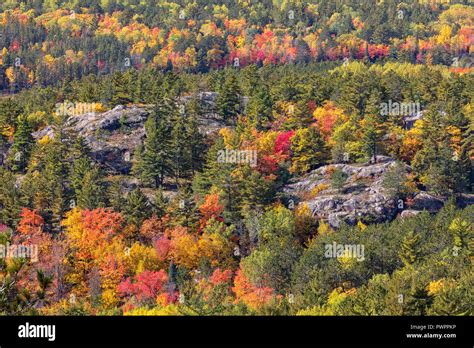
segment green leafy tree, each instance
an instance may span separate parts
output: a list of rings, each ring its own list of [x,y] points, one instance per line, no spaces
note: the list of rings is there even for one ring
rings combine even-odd
[[[326,146],[318,130],[314,127],[310,127],[297,130],[291,140],[291,149],[293,154],[292,158],[292,162],[290,170],[295,173],[304,173],[319,166],[317,165],[322,165],[327,158],[327,151]]]

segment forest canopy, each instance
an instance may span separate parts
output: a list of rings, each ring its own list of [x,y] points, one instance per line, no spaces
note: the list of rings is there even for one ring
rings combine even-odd
[[[237,1],[7,0],[0,4],[0,266],[0,315],[472,315],[473,167],[474,78],[473,73],[474,8],[465,1],[316,1]]]

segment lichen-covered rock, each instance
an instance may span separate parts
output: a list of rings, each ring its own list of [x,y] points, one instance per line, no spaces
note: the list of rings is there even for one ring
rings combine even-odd
[[[342,222],[353,224],[360,220],[367,222],[382,222],[394,218],[399,211],[398,203],[382,186],[383,176],[389,167],[396,162],[391,158],[379,156],[377,163],[364,165],[337,164],[321,167],[313,171],[304,177],[296,180],[284,189],[289,198],[295,200],[299,203],[306,203],[315,218],[327,220],[332,227],[339,227]],[[339,191],[331,188],[330,170],[339,169],[348,176],[345,185]],[[311,192],[318,187],[324,188],[313,196]]]
[[[146,135],[144,125],[154,105],[136,106],[125,107],[120,104],[111,110],[101,113],[87,113],[69,117],[65,125],[66,130],[70,129],[83,137],[91,148],[94,159],[112,173],[121,174],[130,174],[133,156],[138,146],[142,144]],[[214,105],[217,94],[210,92],[204,92],[199,94],[203,111],[198,120],[199,131],[205,134],[218,130],[224,126],[224,122],[215,114]],[[35,138],[40,139],[45,136],[54,137],[54,131],[50,126],[32,134]],[[184,105],[190,101],[192,97],[182,97],[180,102]]]
[[[315,218],[325,220],[334,228],[340,227],[341,223],[355,224],[360,220],[366,223],[379,223],[392,220],[399,214],[403,217],[411,217],[425,210],[431,213],[436,213],[443,207],[447,200],[441,197],[436,197],[423,191],[418,192],[408,203],[393,197],[383,186],[384,177],[388,169],[396,163],[393,159],[383,156],[378,156],[377,163],[360,165],[352,164],[337,164],[321,167],[300,178],[296,178],[283,189],[286,197],[293,205],[300,204],[307,204]],[[330,172],[337,168],[347,174],[347,180],[343,187],[338,190],[331,188]],[[456,197],[457,205],[463,207],[470,204],[474,204],[474,195],[468,194],[463,194]],[[407,172],[411,171],[410,166],[404,166]]]
[[[131,159],[135,150],[142,142],[145,135],[144,124],[149,114],[149,109],[145,107],[126,107],[119,105],[113,109],[102,113],[88,113],[71,117],[66,121],[65,128],[73,130],[78,135],[83,137],[91,148],[92,155],[97,162],[113,172],[120,173],[128,173],[131,168]],[[54,137],[54,133],[51,127],[46,128],[33,134],[35,138],[41,138],[46,135],[50,137]]]

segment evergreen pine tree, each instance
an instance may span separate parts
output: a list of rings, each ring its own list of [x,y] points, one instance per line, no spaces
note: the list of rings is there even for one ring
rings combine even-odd
[[[417,287],[409,298],[405,309],[406,313],[403,314],[410,315],[417,315],[422,316],[426,315],[428,309],[431,305],[433,301],[433,297],[428,294],[426,287]]]
[[[291,141],[291,149],[293,154],[290,171],[294,173],[304,173],[324,163],[328,156],[325,144],[318,130],[314,127],[305,128],[297,130]]]
[[[242,218],[241,213],[242,199],[240,190],[243,184],[242,180],[231,175],[231,169],[228,167],[227,175],[222,175],[219,181],[214,184],[219,189],[224,207],[223,217],[226,223],[237,225]],[[247,200],[253,204],[258,203],[258,199],[256,197],[255,184],[247,187]]]
[[[473,228],[471,224],[467,221],[460,218],[456,218],[450,223],[449,230],[453,236],[453,240],[454,248],[458,249],[458,251],[462,249],[468,249],[472,247],[474,242],[473,235]]]
[[[83,182],[86,174],[92,170],[92,165],[89,159],[85,157],[80,157],[73,162],[72,169],[69,178],[70,183],[71,187],[76,194],[77,195],[82,189]]]
[[[181,226],[190,227],[194,226],[197,221],[196,205],[194,199],[193,193],[190,185],[183,185],[179,187],[178,195],[177,194],[172,211],[172,220],[174,224]]]
[[[272,102],[268,87],[266,86],[259,86],[250,98],[250,99],[246,108],[246,115],[248,116],[249,120],[258,130],[262,130],[268,123],[271,119],[272,115]]]
[[[383,178],[382,187],[388,191],[389,195],[393,198],[405,198],[406,190],[406,183],[408,179],[407,176],[407,172],[405,166],[402,162],[396,162],[395,164],[389,167],[385,174]]]
[[[189,134],[187,134],[186,120],[185,120],[184,116],[178,116],[175,120],[171,131],[170,148],[170,152],[173,172],[177,186],[179,183],[179,179],[186,176],[191,165],[191,154]]]
[[[22,207],[26,205],[23,198],[20,190],[16,183],[16,179],[13,173],[4,168],[0,167],[0,223],[6,224],[6,225],[14,227],[18,221],[20,213]]]
[[[138,187],[129,193],[126,200],[124,211],[126,217],[127,223],[135,226],[140,227],[144,220],[150,217],[152,213],[152,210],[148,199],[142,192]]]
[[[453,151],[447,140],[437,146],[436,155],[428,165],[428,167],[425,172],[424,180],[423,181],[429,191],[441,195],[448,195],[455,191],[457,185],[456,181],[459,177],[454,173],[460,169],[458,162],[453,160]],[[460,180],[464,175],[460,175]]]
[[[59,231],[61,227],[60,223],[66,210],[76,207],[76,202],[68,184],[69,169],[67,145],[68,141],[60,141],[62,135],[55,132],[55,138],[47,144],[36,148],[32,155],[34,164],[28,174],[28,189],[29,199],[32,203],[33,208],[38,209],[44,218],[47,224],[51,225],[52,231]]]
[[[350,72],[343,78],[339,77],[336,85],[335,98],[335,102],[349,115],[360,115],[359,103],[360,95],[358,87],[356,84],[354,74]]]
[[[144,141],[143,147],[134,168],[134,172],[141,177],[144,182],[150,182],[154,187],[158,187],[162,186],[166,175],[173,173],[173,169],[171,141],[170,118],[171,120],[170,110],[172,110],[168,103],[164,102],[157,105],[153,114],[149,116],[145,124],[146,137]]]
[[[186,132],[189,144],[190,160],[190,168],[193,175],[197,171],[202,170],[202,164],[206,151],[206,146],[204,142],[204,137],[201,133],[199,129],[198,124],[197,117],[191,114],[187,123],[187,127]]]
[[[466,148],[462,145],[460,154],[454,152],[450,138],[446,131],[447,124],[446,116],[436,109],[436,105],[424,113],[423,124],[423,146],[416,154],[412,164],[416,172],[422,179],[422,181],[430,192],[441,195],[446,195],[453,192],[466,190],[469,186],[469,178],[471,166],[466,160],[467,155]]]
[[[256,170],[252,170],[249,166],[246,166],[241,169],[241,179],[239,182],[239,208],[242,213],[250,211],[262,210],[264,206],[269,203],[269,198],[274,196],[271,190],[271,181],[265,179],[263,175]]]
[[[105,191],[102,182],[100,172],[98,168],[93,168],[84,175],[81,185],[81,188],[76,192],[77,206],[83,209],[93,209],[104,206],[104,195]]]
[[[159,218],[163,217],[165,214],[168,208],[169,200],[164,196],[163,192],[160,188],[159,190],[157,190],[153,204],[153,213]]]
[[[99,84],[95,75],[89,75],[84,77],[76,90],[78,100],[81,100],[82,102],[86,102],[90,103],[99,101],[100,93],[99,88]]]
[[[379,151],[379,145],[381,141],[383,134],[383,121],[380,112],[380,98],[378,93],[372,93],[369,98],[365,111],[366,113],[363,122],[364,123],[363,130],[363,134],[362,141],[364,150],[366,155],[372,163],[377,163],[377,155]]]
[[[472,287],[461,286],[457,283],[456,286],[449,285],[434,297],[433,305],[431,306],[429,315],[450,316],[465,316],[473,314],[472,301]]]
[[[53,195],[53,199],[51,202],[51,206],[49,211],[50,215],[50,219],[51,225],[52,230],[57,233],[61,230],[61,222],[64,217],[64,215],[67,211],[76,207],[76,201],[72,199],[68,199],[67,192],[62,184],[58,184],[52,188]]]
[[[218,94],[216,102],[216,108],[218,113],[224,120],[228,121],[235,122],[240,112],[241,107],[240,102],[240,95],[241,93],[235,75],[230,72],[226,77],[224,82]]]
[[[218,137],[207,153],[203,171],[196,174],[193,184],[193,190],[197,193],[203,196],[207,194],[212,186],[221,183],[225,183],[225,177],[230,174],[232,167],[230,164],[218,162],[219,154],[225,151],[225,145],[222,137]]]
[[[417,261],[419,253],[418,246],[419,241],[420,243],[420,236],[416,234],[411,230],[403,239],[400,247],[399,256],[402,261],[405,265],[411,265]]]
[[[130,82],[125,75],[117,71],[112,77],[112,90],[113,94],[112,95],[111,102],[113,106],[120,105],[126,105],[132,101],[132,98],[129,92],[129,86]]]
[[[331,185],[334,189],[338,190],[342,189],[345,184],[347,180],[348,176],[342,169],[338,168],[337,167],[331,175]]]
[[[11,149],[11,157],[10,161],[12,164],[11,166],[14,171],[18,171],[22,172],[26,169],[31,153],[32,149],[34,145],[34,139],[32,135],[32,129],[26,117],[24,116],[19,116],[17,120],[17,127],[15,131],[13,139],[14,143]]]
[[[19,104],[17,100],[13,98],[8,98],[0,100],[0,128],[6,126],[16,126],[18,118],[23,112],[23,107]]]
[[[112,207],[116,212],[120,212],[123,208],[125,204],[126,201],[123,194],[122,190],[122,186],[120,180],[113,180],[109,185],[107,192],[108,205]]]
[[[256,90],[256,86],[260,86],[261,82],[257,66],[254,64],[250,64],[245,67],[240,74],[241,78],[240,77],[241,82],[242,90],[243,95],[249,96],[253,96]]]

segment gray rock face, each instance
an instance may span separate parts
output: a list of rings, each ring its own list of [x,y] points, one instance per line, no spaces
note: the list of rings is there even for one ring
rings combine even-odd
[[[198,119],[198,123],[199,131],[203,134],[209,134],[214,132],[226,126],[221,117],[217,112],[216,108],[217,92],[199,92],[196,96],[199,101],[202,114]],[[186,106],[195,96],[184,96],[180,98],[180,104],[185,106],[186,111]],[[248,101],[248,97],[243,96],[240,100],[243,107]]]
[[[473,205],[474,203],[474,194],[468,194],[462,193],[464,194],[459,194],[456,198],[456,203],[458,207],[463,208],[469,205]]]
[[[146,136],[144,124],[152,109],[153,105],[127,107],[119,105],[111,110],[101,113],[87,113],[76,116],[71,116],[66,122],[66,129],[71,129],[84,138],[91,148],[94,159],[104,167],[113,173],[120,174],[130,174],[134,152],[143,141]],[[198,119],[198,124],[200,132],[207,134],[218,130],[224,126],[224,122],[215,115],[214,108],[216,93],[206,92],[197,95],[201,102],[203,113]],[[35,138],[39,139],[47,135],[54,138],[54,131],[50,126],[32,134]],[[182,97],[180,101],[184,107],[193,97]]]
[[[379,156],[376,164],[355,165],[351,164],[338,164],[320,167],[301,178],[296,179],[284,188],[284,193],[288,199],[296,204],[307,204],[315,218],[325,220],[334,228],[340,227],[341,223],[355,224],[359,219],[365,223],[379,223],[392,220],[399,214],[403,218],[408,218],[426,210],[430,213],[437,213],[444,205],[447,199],[433,196],[423,191],[418,193],[407,203],[392,197],[382,185],[385,174],[390,167],[395,165],[395,161],[388,157]],[[348,178],[342,189],[338,190],[331,188],[331,182],[329,171],[338,168],[347,174]],[[457,197],[457,205],[463,207],[470,204],[474,204],[474,194],[464,194]],[[410,172],[410,166],[405,166],[406,171]],[[314,188],[318,188],[318,192],[314,192]]]
[[[93,156],[97,162],[116,173],[128,173],[131,168],[131,159],[135,150],[142,142],[145,136],[144,124],[149,114],[149,108],[133,106],[129,108],[119,105],[113,109],[102,113],[87,113],[82,115],[70,117],[65,124],[65,128],[74,130],[79,135],[83,137],[91,148]],[[54,138],[54,131],[49,127],[46,128],[33,134],[35,138],[40,138],[46,135]]]
[[[368,222],[382,222],[394,218],[398,212],[398,204],[382,186],[383,177],[388,168],[395,164],[394,160],[387,157],[379,156],[377,164],[365,165],[336,164],[331,166],[324,166],[315,170],[306,176],[292,183],[285,188],[285,192],[300,203],[306,203],[311,210],[314,217],[326,220],[333,227],[338,228],[342,222],[353,224],[360,220]],[[332,189],[329,171],[337,168],[349,176],[344,186],[341,190]],[[310,193],[317,187],[323,190],[315,195]],[[306,198],[309,193],[310,198]]]
[[[445,201],[442,199],[431,195],[427,193],[422,191],[415,196],[409,206],[410,210],[421,211],[425,210],[431,213],[435,213],[439,211],[444,205]]]

